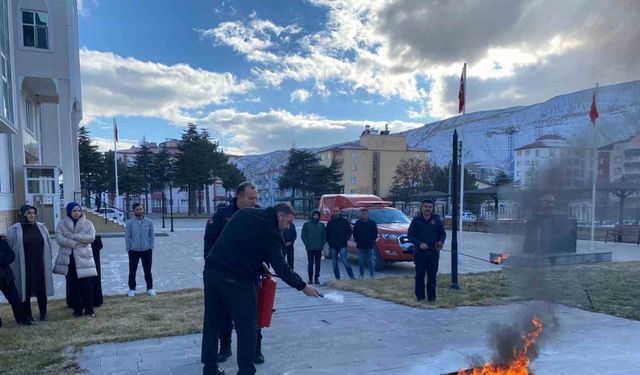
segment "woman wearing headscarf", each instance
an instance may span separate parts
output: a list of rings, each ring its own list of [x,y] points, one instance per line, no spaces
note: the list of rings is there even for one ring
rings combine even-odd
[[[44,224],[37,222],[37,211],[35,207],[30,205],[23,205],[19,210],[21,222],[11,226],[8,231],[8,238],[9,244],[14,251],[16,258],[11,267],[16,279],[16,283],[27,319],[33,321],[31,305],[31,296],[37,298],[41,321],[47,321],[47,296],[54,296],[52,269],[51,241],[48,230]]]
[[[93,224],[86,219],[79,204],[71,201],[66,207],[66,217],[58,223],[56,230],[56,239],[60,248],[54,269],[54,273],[65,275],[72,303],[73,315],[78,317],[84,314],[95,317],[93,298],[93,284],[90,277],[97,276],[97,272],[92,252],[91,245],[95,238],[95,230]]]

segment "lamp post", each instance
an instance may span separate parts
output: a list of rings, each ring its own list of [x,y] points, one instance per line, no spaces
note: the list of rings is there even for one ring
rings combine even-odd
[[[161,197],[162,201],[162,208],[161,206],[162,214],[162,227],[164,230],[165,226],[165,216],[166,212],[165,197],[164,186],[163,188]]]
[[[173,210],[173,206],[172,189],[172,185],[169,186],[170,190],[170,196],[169,200],[170,208],[170,232],[174,232]]]

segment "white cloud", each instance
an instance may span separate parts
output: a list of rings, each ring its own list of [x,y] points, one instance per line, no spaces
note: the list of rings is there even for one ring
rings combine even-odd
[[[204,118],[199,120],[198,124],[207,127],[213,132],[220,134],[224,139],[222,143],[226,149],[242,154],[263,152],[290,147],[293,139],[299,147],[316,147],[358,138],[365,125],[370,125],[375,128],[382,129],[387,122],[375,121],[349,120],[334,120],[312,114],[293,114],[287,111],[279,109],[272,109],[266,112],[253,113],[239,112],[234,109],[220,109],[212,112]],[[388,125],[394,133],[422,126],[422,123],[391,121]]]
[[[102,152],[112,150],[114,149],[113,139],[96,137],[91,136],[93,143],[98,146],[98,150]],[[138,141],[129,139],[120,139],[117,146],[119,150],[129,149],[130,147],[138,145],[139,143]]]
[[[120,115],[154,117],[161,118],[175,124],[184,124],[195,119],[188,114],[188,110],[196,110],[214,104],[222,104],[228,102],[231,96],[245,94],[254,88],[254,84],[246,80],[239,80],[230,73],[219,73],[193,68],[185,64],[167,65],[122,57],[112,53],[81,49],[80,54],[83,91],[85,123],[96,117],[111,117]]]
[[[297,89],[291,93],[290,98],[291,103],[296,102],[304,103],[305,102],[311,97],[311,93],[308,91],[304,89]]]

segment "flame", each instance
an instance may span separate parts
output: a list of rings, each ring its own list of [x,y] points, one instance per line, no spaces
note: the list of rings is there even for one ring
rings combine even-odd
[[[529,375],[530,373],[527,367],[530,361],[527,355],[529,347],[537,340],[542,330],[542,319],[534,316],[532,323],[534,327],[533,331],[526,333],[522,338],[522,346],[513,349],[513,357],[510,363],[505,365],[499,365],[495,364],[490,361],[484,364],[483,368],[478,368],[467,370],[462,370],[458,371],[457,375]]]
[[[498,256],[490,262],[494,264],[501,264],[502,262],[503,261],[509,257],[509,253],[507,252],[505,252]]]

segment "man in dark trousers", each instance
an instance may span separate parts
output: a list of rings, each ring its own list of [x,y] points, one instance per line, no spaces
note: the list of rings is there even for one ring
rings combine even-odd
[[[205,306],[201,360],[204,365],[203,375],[224,374],[224,370],[218,368],[217,356],[218,332],[228,310],[234,320],[238,341],[238,349],[237,358],[239,370],[237,375],[251,375],[256,373],[254,361],[256,345],[257,317],[257,280],[264,271],[264,263],[270,263],[279,278],[290,286],[302,291],[308,296],[319,297],[319,292],[312,286],[305,284],[299,276],[289,268],[282,253],[282,231],[288,228],[295,216],[293,208],[288,203],[280,203],[271,208],[262,209],[248,208],[240,210],[233,216],[216,242],[206,259],[204,272]]]
[[[255,186],[248,182],[242,182],[236,189],[236,197],[231,200],[231,205],[217,209],[215,213],[208,221],[205,228],[204,245],[204,258],[206,259],[207,255],[222,232],[225,226],[235,212],[243,208],[255,207],[257,203],[257,192]],[[233,323],[230,315],[228,314],[221,327],[220,336],[220,350],[218,354],[218,362],[225,362],[232,354],[231,345],[232,337]],[[257,351],[258,355],[257,359],[260,363],[265,362],[261,352],[261,331],[258,335],[259,338]]]
[[[414,246],[415,252],[415,294],[418,302],[424,301],[425,297],[425,287],[424,283],[425,271],[427,276],[427,298],[430,303],[436,302],[436,290],[437,274],[439,262],[439,252],[442,248],[446,237],[446,233],[439,215],[433,214],[434,204],[432,200],[425,200],[421,202],[421,214],[413,218],[408,231],[408,238]]]
[[[294,223],[291,223],[288,229],[283,232],[283,236],[284,242],[282,250],[287,262],[289,266],[293,271],[294,267],[294,244],[297,237],[297,232]]]
[[[351,280],[354,279],[353,271],[348,259],[347,248],[347,243],[351,236],[352,230],[350,223],[342,216],[339,208],[334,208],[331,219],[328,222],[326,226],[326,239],[331,253],[334,275],[337,280],[340,280],[340,274],[338,261],[341,260]]]
[[[354,225],[353,232],[353,237],[358,250],[359,260],[359,266],[360,278],[364,278],[364,267],[366,262],[370,273],[370,277],[374,278],[375,260],[374,256],[375,246],[378,235],[377,223],[370,219],[369,218],[369,213],[367,208],[362,208],[360,211],[360,219],[358,219]]]

